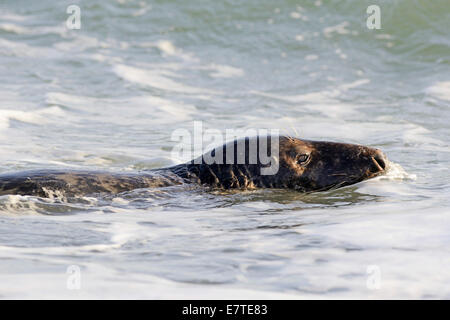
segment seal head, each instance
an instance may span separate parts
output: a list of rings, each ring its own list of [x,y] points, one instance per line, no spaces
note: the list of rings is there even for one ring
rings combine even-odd
[[[387,167],[388,161],[384,153],[377,149],[359,145],[331,142],[309,141],[291,138],[288,138],[281,142],[280,155],[280,169],[276,179],[278,183],[287,187],[304,192],[329,190],[356,183],[385,173]]]

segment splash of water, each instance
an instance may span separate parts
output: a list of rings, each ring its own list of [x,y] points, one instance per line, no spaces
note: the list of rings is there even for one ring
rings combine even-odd
[[[411,174],[407,172],[406,171],[400,164],[395,163],[391,161],[389,161],[387,170],[386,175],[382,176],[379,176],[380,180],[408,180],[413,181],[417,179],[417,177],[415,174]]]

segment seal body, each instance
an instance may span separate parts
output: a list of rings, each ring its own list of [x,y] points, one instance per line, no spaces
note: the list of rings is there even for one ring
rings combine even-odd
[[[193,183],[226,189],[275,188],[288,188],[302,192],[323,191],[356,183],[385,173],[388,163],[387,158],[380,150],[359,145],[341,143],[303,140],[290,137],[269,137],[247,138],[234,141],[212,150],[200,157],[189,162],[171,167],[134,173],[119,173],[45,170],[0,174],[0,195],[13,194],[47,197],[52,195],[79,196],[94,194],[113,194],[140,188],[153,188],[185,183]]]
[[[165,171],[161,172],[157,171],[152,172],[132,173],[120,173],[76,171],[38,170],[40,171],[27,171],[0,175],[0,195],[12,194],[23,195],[30,195],[44,197],[50,197],[57,196],[70,197],[99,194],[105,193],[114,194],[141,188],[148,188],[163,187],[183,183],[182,179],[175,175]]]

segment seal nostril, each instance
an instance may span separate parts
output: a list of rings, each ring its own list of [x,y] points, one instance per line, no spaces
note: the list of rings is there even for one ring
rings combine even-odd
[[[375,159],[383,170],[385,170],[386,166],[384,159],[383,159],[380,157],[375,157]]]

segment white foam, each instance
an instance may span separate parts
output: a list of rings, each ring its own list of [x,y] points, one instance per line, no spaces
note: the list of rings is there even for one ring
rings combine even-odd
[[[382,176],[380,176],[380,179],[397,180],[416,180],[418,176],[414,174],[410,174],[404,170],[404,168],[399,164],[390,161],[388,164],[388,169],[386,175]]]
[[[360,86],[369,83],[370,79],[361,79],[353,82],[337,86],[328,90],[297,95],[292,96],[253,91],[252,93],[259,95],[277,99],[295,104],[301,104],[301,108],[317,112],[321,112],[324,116],[334,118],[340,118],[344,116],[356,115],[358,113],[356,109],[365,107],[340,102],[337,98],[343,93],[349,90]]]
[[[141,42],[135,45],[144,48],[157,48],[161,52],[162,56],[167,57],[175,57],[185,61],[192,62],[198,62],[198,60],[193,57],[192,54],[187,53],[182,50],[174,45],[171,41],[164,39],[153,42]]]
[[[56,117],[60,118],[64,115],[64,111],[60,108],[55,106],[46,108],[32,111],[25,111],[4,109],[0,109],[0,128],[5,128],[9,127],[9,121],[12,120],[38,125],[42,125],[51,121],[51,117]]]
[[[218,91],[202,88],[195,87],[183,84],[172,79],[180,76],[168,70],[157,69],[151,70],[134,67],[121,64],[117,64],[113,66],[113,71],[120,77],[127,81],[141,85],[155,88],[167,91],[171,91],[180,93],[197,94],[218,94]]]
[[[155,46],[164,53],[168,55],[176,55],[177,53],[181,53],[181,50],[177,49],[173,44],[173,43],[167,40],[161,40],[157,42],[156,42]]]
[[[146,5],[145,3],[141,2],[142,5],[141,8],[136,11],[135,11],[131,14],[136,17],[145,15],[146,13],[152,9],[152,6],[150,5]]]
[[[241,69],[226,65],[211,64],[208,66],[203,68],[204,69],[208,69],[213,71],[210,74],[211,77],[218,78],[230,78],[241,77],[244,75],[244,71]],[[199,67],[199,69],[202,69],[202,67]]]
[[[19,15],[6,11],[2,10],[0,13],[0,20],[5,21],[12,21],[19,22],[24,21],[28,19],[30,19],[30,17],[21,15]]]
[[[236,287],[187,284],[179,283],[144,273],[120,272],[107,264],[84,263],[80,264],[82,277],[80,290],[67,290],[68,275],[66,271],[70,261],[54,261],[55,265],[60,264],[60,273],[53,273],[36,271],[28,273],[10,274],[0,274],[0,280],[2,284],[4,296],[11,299],[141,299],[184,299],[188,296],[193,299],[300,299],[301,295],[290,294],[271,291],[262,291]]]
[[[448,148],[448,144],[441,140],[432,136],[430,130],[422,126],[410,123],[405,125],[405,130],[401,134],[404,142],[410,144],[416,144],[421,145],[422,150],[445,150]]]
[[[19,25],[12,23],[6,22],[4,23],[0,23],[0,30],[7,32],[14,33],[22,35],[40,35],[53,33],[54,34],[65,35],[67,32],[63,24],[56,26],[41,26],[27,27]]]
[[[335,33],[342,35],[348,34],[351,32],[346,28],[349,26],[349,22],[345,21],[341,23],[334,26],[328,27],[323,29],[323,32],[326,37],[332,37],[332,34]]]
[[[383,204],[377,203],[362,211],[358,206],[344,211],[345,215],[340,216],[336,223],[313,224],[302,229],[302,234],[315,234],[326,235],[326,242],[331,243],[342,250],[311,250],[303,251],[303,256],[312,254],[316,259],[324,259],[328,263],[318,264],[309,272],[318,276],[314,284],[319,287],[343,286],[349,288],[348,292],[360,297],[375,298],[424,298],[428,294],[443,297],[448,297],[448,265],[449,261],[448,248],[448,229],[450,225],[448,210],[428,210],[424,211],[420,208],[413,209],[405,203],[405,209],[399,210],[398,204],[394,206],[388,203]],[[368,266],[375,266],[380,272],[379,282],[380,290],[368,290],[367,281],[371,276],[367,271]],[[358,250],[344,250],[344,248],[354,248]],[[335,210],[334,214],[339,214],[339,210]],[[338,294],[346,296],[345,292]]]
[[[53,47],[59,50],[63,51],[78,52],[82,52],[90,48],[110,48],[112,44],[105,41],[99,41],[96,37],[82,36],[78,36],[70,41],[54,43]]]
[[[298,12],[295,11],[290,13],[290,17],[294,19],[300,19],[302,18],[302,14]]]
[[[93,60],[98,62],[114,64],[115,63],[123,63],[123,59],[121,57],[111,56],[106,55],[98,53],[95,53],[91,54],[85,54],[79,55],[82,57]]]
[[[28,45],[24,43],[11,41],[4,39],[0,39],[0,53],[8,56],[27,57],[51,58],[56,58],[60,56],[60,53],[52,49],[48,48],[32,46]]]
[[[317,92],[313,92],[299,95],[292,96],[284,95],[280,95],[255,91],[252,91],[252,93],[260,95],[274,98],[282,100],[293,103],[302,103],[306,102],[315,103],[322,103],[335,102],[334,98],[338,97],[343,93],[349,90],[360,86],[368,83],[371,81],[368,79],[360,79],[353,82],[345,84],[342,84],[331,89]]]
[[[158,97],[152,96],[143,96],[139,97],[134,97],[125,102],[133,105],[133,109],[132,116],[130,118],[130,123],[135,122],[137,117],[140,117],[142,121],[147,122],[151,119],[153,121],[157,120],[159,124],[164,124],[192,120],[196,112],[196,108],[194,106],[184,103],[172,101]]]
[[[1,23],[0,26],[0,30],[7,31],[5,32],[10,32],[18,34],[26,34],[28,30],[25,28],[14,24],[8,23]]]
[[[39,215],[39,208],[35,201],[31,201],[29,196],[13,195],[7,195],[3,196],[0,196],[1,201],[0,202],[0,211],[1,215],[13,216]]]
[[[305,55],[305,60],[310,61],[317,60],[318,58],[318,56],[316,55],[307,55],[306,57]]]
[[[106,105],[108,103],[108,99],[103,100],[98,98],[85,96],[68,94],[60,92],[48,92],[46,95],[46,103],[51,104],[62,105],[73,108],[81,108],[85,106],[87,110],[95,105],[100,106]]]
[[[93,110],[103,109],[102,106],[106,107],[111,111],[112,108],[116,108],[118,112],[110,112],[108,118],[109,122],[116,122],[122,124],[127,123],[134,124],[147,123],[150,121],[156,121],[161,124],[190,120],[197,109],[192,105],[173,101],[159,97],[147,95],[128,98],[112,99],[101,99],[92,97],[71,95],[59,92],[49,92],[46,96],[46,101],[50,104],[61,105],[85,112],[90,112]],[[122,111],[125,104],[131,106],[125,115]],[[99,115],[105,122],[104,115],[100,113]],[[94,114],[98,114],[97,110]]]
[[[450,81],[446,81],[442,82],[438,82],[427,88],[427,93],[433,96],[442,100],[450,101]]]

